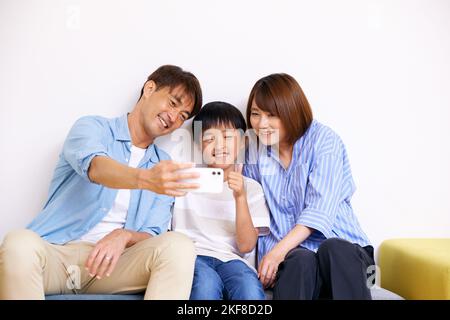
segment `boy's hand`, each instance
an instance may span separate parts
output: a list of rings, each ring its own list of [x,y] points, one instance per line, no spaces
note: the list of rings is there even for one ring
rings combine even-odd
[[[245,187],[244,178],[242,175],[242,168],[243,168],[242,164],[238,165],[235,165],[235,171],[230,172],[228,176],[228,183],[229,187],[233,190],[233,195],[235,199],[246,197],[246,192]]]

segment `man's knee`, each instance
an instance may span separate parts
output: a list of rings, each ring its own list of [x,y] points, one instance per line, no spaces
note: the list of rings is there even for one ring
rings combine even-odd
[[[25,252],[29,253],[30,251],[34,251],[43,247],[43,239],[39,235],[34,232],[30,230],[24,229],[19,230],[15,230],[10,232],[6,235],[2,244],[2,252],[5,251],[13,253],[14,252]]]
[[[40,236],[34,232],[29,230],[24,229],[22,230],[17,230],[10,232],[6,235],[2,244],[0,247],[0,258],[3,268],[15,270],[19,270],[26,267],[30,263],[34,262],[34,259],[38,259],[39,253],[45,249],[45,245],[44,242]],[[8,270],[2,270],[5,272]]]
[[[161,251],[161,255],[170,260],[175,259],[175,261],[180,261],[180,259],[189,259],[194,264],[196,255],[195,252],[195,248],[192,240],[184,234],[177,232],[170,231],[162,235],[164,238],[164,245]]]

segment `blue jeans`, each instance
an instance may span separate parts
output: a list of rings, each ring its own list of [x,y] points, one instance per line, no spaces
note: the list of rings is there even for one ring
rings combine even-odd
[[[254,271],[242,261],[236,259],[227,262],[223,262],[218,259],[212,257],[199,255],[196,259],[193,283],[190,298],[192,300],[264,300],[265,296],[262,285]]]

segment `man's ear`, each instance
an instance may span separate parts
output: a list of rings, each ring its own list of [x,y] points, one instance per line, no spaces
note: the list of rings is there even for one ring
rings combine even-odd
[[[156,83],[152,80],[148,80],[144,85],[143,97],[144,96],[146,98],[150,97],[152,93],[156,91]]]

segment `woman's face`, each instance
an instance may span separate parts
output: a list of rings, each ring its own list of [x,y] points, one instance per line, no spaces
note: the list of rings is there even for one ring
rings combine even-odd
[[[270,146],[285,142],[287,141],[287,136],[286,131],[282,123],[280,118],[260,109],[253,100],[251,108],[250,119],[251,125],[261,142],[265,145]]]

